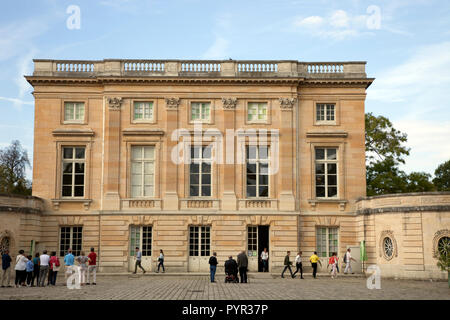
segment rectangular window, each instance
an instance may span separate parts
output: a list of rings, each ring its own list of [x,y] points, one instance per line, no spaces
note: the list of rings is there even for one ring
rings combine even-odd
[[[135,248],[138,247],[141,251],[143,256],[151,256],[152,248],[152,226],[138,226],[132,225],[130,228],[130,255],[133,256],[135,255]]]
[[[64,105],[64,121],[83,122],[84,120],[85,106],[83,102],[65,102]]]
[[[315,175],[316,197],[319,198],[337,198],[337,166],[338,162],[337,155],[337,148],[315,148]]]
[[[191,105],[191,120],[194,121],[201,121],[208,122],[210,121],[211,109],[210,102],[192,102]]]
[[[62,197],[84,197],[85,175],[85,147],[62,147]]]
[[[155,150],[154,146],[133,146],[131,149],[131,197],[150,197],[154,196],[154,178],[155,156]]]
[[[205,196],[209,197],[212,193],[211,189],[212,189],[211,165],[212,163],[212,148],[209,146],[191,146],[190,173],[189,183],[190,189],[189,194],[191,197],[198,196]]]
[[[252,103],[248,103],[248,121],[251,122],[266,122],[267,120],[267,113],[268,107],[266,102],[261,102],[257,103],[253,102]]]
[[[269,146],[246,146],[246,193],[248,198],[253,197],[269,197]]]
[[[134,120],[137,121],[153,121],[154,115],[154,110],[153,103],[152,101],[150,102],[134,102]]]
[[[189,256],[210,256],[210,226],[190,226],[189,237]]]
[[[82,226],[76,226],[74,227],[60,227],[60,250],[59,255],[64,256],[67,252],[70,247],[74,256],[79,256],[82,249]]]
[[[317,250],[319,257],[330,257],[334,252],[338,253],[338,228],[334,227],[320,227],[316,229],[317,233],[316,232]]]
[[[257,235],[257,227],[255,226],[249,226],[248,229],[247,235],[248,239],[247,240],[248,252],[248,256],[252,256],[254,255],[253,252],[256,252],[256,257],[257,255],[257,246],[258,242]]]
[[[319,122],[334,122],[335,120],[335,105],[333,104],[317,104],[316,107],[316,121]]]

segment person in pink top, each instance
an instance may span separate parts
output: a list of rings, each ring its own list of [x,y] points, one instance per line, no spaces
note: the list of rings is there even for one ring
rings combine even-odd
[[[90,285],[90,277],[91,271],[93,274],[93,285],[96,285],[96,271],[97,267],[96,263],[97,255],[94,250],[94,248],[91,248],[90,251],[91,251],[88,256],[89,260],[88,270],[87,277],[87,285]]]

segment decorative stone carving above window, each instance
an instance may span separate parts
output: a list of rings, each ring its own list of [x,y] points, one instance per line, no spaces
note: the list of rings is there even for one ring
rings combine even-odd
[[[177,110],[180,103],[180,98],[173,97],[171,98],[166,98],[165,100],[166,104],[166,108],[170,110]]]
[[[223,108],[225,110],[234,110],[236,108],[237,102],[237,98],[222,98]]]
[[[112,98],[108,98],[109,109],[112,110],[120,110],[123,100],[121,97],[110,97]]]
[[[443,229],[436,232],[433,239],[433,257],[437,259],[439,256],[439,243],[441,239],[446,238],[450,238],[450,230],[446,229]]]
[[[279,98],[280,104],[281,109],[288,110],[292,110],[295,103],[298,100],[295,98]]]
[[[396,241],[394,237],[393,231],[387,230],[381,232],[379,244],[379,256],[382,257],[382,256],[388,261],[393,259],[393,258],[398,256],[398,250]]]

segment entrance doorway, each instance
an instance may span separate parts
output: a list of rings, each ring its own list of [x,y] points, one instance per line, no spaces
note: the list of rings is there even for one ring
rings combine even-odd
[[[254,271],[262,272],[263,268],[262,261],[260,261],[261,252],[266,248],[270,253],[269,242],[269,226],[249,226],[247,230],[247,249],[249,261],[249,271]]]

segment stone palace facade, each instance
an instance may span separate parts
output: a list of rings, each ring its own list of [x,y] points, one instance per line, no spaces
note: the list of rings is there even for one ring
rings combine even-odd
[[[244,250],[248,253],[251,271],[261,271],[258,255],[265,247],[270,251],[269,271],[280,272],[287,249],[294,255],[301,249],[305,258],[317,250],[326,270],[326,257],[335,251],[341,256],[351,247],[354,257],[358,258],[360,241],[366,240],[368,263],[379,264],[386,276],[444,278],[444,274],[435,267],[437,246],[442,239],[449,237],[450,219],[450,193],[365,198],[365,139],[364,122],[366,90],[374,80],[366,75],[364,62],[235,61],[127,60],[73,61],[34,60],[34,73],[26,78],[34,88],[35,112],[33,175],[33,197],[23,198],[0,197],[0,242],[16,251],[20,248],[36,251],[51,250],[62,256],[70,246],[76,254],[93,246],[99,254],[100,271],[119,273],[134,270],[134,247],[142,248],[144,269],[154,269],[160,248],[164,250],[167,272],[207,272],[209,255],[217,251],[220,266],[228,256]],[[356,262],[353,267],[361,272],[361,262]]]

